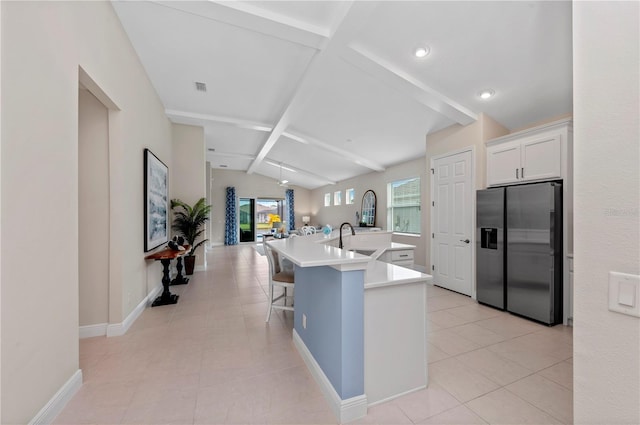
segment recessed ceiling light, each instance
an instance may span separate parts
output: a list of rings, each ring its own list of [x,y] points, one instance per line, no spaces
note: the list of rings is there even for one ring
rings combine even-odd
[[[414,55],[418,58],[422,58],[427,56],[430,52],[430,50],[429,46],[428,46],[424,45],[426,46],[421,46],[417,47],[414,51]]]
[[[487,89],[483,90],[479,93],[479,97],[484,100],[488,100],[489,99],[495,95],[495,91],[490,89]]]

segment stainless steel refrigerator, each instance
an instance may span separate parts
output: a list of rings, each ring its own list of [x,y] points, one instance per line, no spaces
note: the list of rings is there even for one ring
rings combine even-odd
[[[477,190],[476,269],[477,301],[550,325],[560,323],[562,318],[562,185],[559,181]]]

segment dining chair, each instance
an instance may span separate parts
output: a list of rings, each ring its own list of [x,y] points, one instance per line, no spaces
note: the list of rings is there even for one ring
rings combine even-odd
[[[316,232],[316,228],[312,226],[304,226],[300,228],[300,234],[304,236],[309,235],[315,234]]]
[[[267,257],[269,268],[269,288],[268,292],[269,304],[266,318],[266,322],[269,322],[272,310],[275,309],[294,311],[293,302],[293,293],[288,296],[288,290],[294,288],[294,275],[293,271],[284,270],[280,264],[278,253],[271,248],[267,243],[263,243],[265,255]],[[274,287],[279,287],[284,291],[278,295],[274,294]],[[290,305],[287,305],[287,301],[290,301]],[[278,303],[281,299],[282,303]]]

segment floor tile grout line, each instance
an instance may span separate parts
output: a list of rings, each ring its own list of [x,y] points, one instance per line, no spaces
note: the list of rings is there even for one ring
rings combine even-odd
[[[261,287],[264,291],[264,285],[261,285],[260,279],[256,277],[253,278],[253,282],[248,282],[246,286],[240,285],[236,278],[246,272],[249,268],[242,267],[242,261],[245,265],[253,261],[253,260],[247,251],[238,250],[234,250],[234,254],[227,255],[229,262],[234,264],[228,269],[230,271],[230,275],[228,279],[231,283],[225,284],[225,288],[235,288],[236,290],[244,287],[247,288],[252,288]],[[456,333],[454,329],[471,324],[477,324],[477,322],[494,318],[499,316],[488,317],[490,318],[476,319],[467,322],[467,318],[461,317],[465,322],[447,329],[452,330],[451,334],[457,337],[480,346],[474,349],[453,355],[446,353],[442,353],[447,356],[446,359],[455,359],[463,364],[465,363],[459,358],[464,355],[470,353],[502,343],[514,340],[523,336],[529,335],[532,333],[540,333],[544,332],[544,329],[536,330],[519,335],[509,337],[505,337],[504,341],[497,342],[485,345],[476,342]],[[258,330],[260,326],[252,327],[247,326],[256,320],[251,312],[253,311],[250,307],[249,310],[242,310],[242,315],[241,315],[243,323],[243,332],[245,333],[251,329]],[[538,371],[532,371],[532,373],[513,382],[517,382],[521,379],[524,379],[534,374],[539,374],[545,370],[550,368],[560,363],[567,362],[571,359],[571,357],[567,358],[563,356],[557,356],[556,358],[557,362]],[[442,311],[454,315],[453,309],[457,309],[476,305],[471,303],[470,303],[447,307],[436,311]],[[170,325],[178,314],[180,310],[176,309],[173,309],[167,322],[160,326],[161,328],[170,329]],[[191,296],[201,296],[194,292],[195,287],[185,288],[181,294],[185,299]],[[495,391],[501,388],[506,388],[506,385],[501,385],[492,380],[491,377],[481,372],[477,369],[470,367],[465,364],[466,367],[477,372],[482,376],[486,377],[491,382],[492,382],[499,387]],[[279,320],[278,325],[285,327],[291,323],[286,317],[281,317],[277,315]],[[541,377],[557,385],[558,387],[565,388],[569,391],[572,391],[561,384],[541,375]],[[450,408],[438,413],[439,414],[449,411],[459,406],[467,404],[456,399],[459,405]],[[250,306],[256,303],[251,303],[245,304],[244,301],[238,300],[238,307],[242,308],[242,306]],[[200,373],[198,377],[197,387],[200,389],[203,375]],[[524,400],[526,403],[531,405],[537,409],[547,413],[547,412],[534,404]],[[411,420],[404,410],[400,409],[404,418],[405,416],[410,422]],[[238,378],[244,380],[251,380],[250,376]],[[194,409],[193,423],[197,422]],[[491,352],[499,357],[504,358],[499,353]],[[141,384],[139,380],[136,384],[136,388],[139,388]],[[471,409],[474,413],[484,420],[481,415]],[[460,294],[437,294],[440,295],[449,295],[454,296]],[[232,295],[232,299],[239,299],[237,295]],[[422,421],[436,415],[432,415],[420,420]],[[201,366],[204,359],[200,356]],[[514,394],[517,398],[522,399],[518,394]],[[489,332],[494,332],[490,329],[484,328]],[[197,409],[197,401],[193,408]],[[126,412],[121,415],[124,419]],[[253,343],[248,344],[253,348]],[[550,416],[556,419],[553,415],[549,413]],[[448,391],[444,388],[442,389],[448,393]],[[261,342],[258,346],[263,346]],[[260,373],[256,376],[264,375]],[[439,298],[436,295],[434,299]],[[434,362],[431,364],[435,364],[439,362]],[[561,343],[565,344],[566,340]],[[438,348],[435,344],[434,348]],[[268,344],[263,347],[269,346]],[[230,260],[236,258],[232,261]]]
[[[565,422],[544,409],[543,408],[532,403],[505,387],[504,386],[504,390],[507,391],[518,398],[522,400],[528,404],[541,411],[550,416],[558,421],[563,424],[565,424]],[[570,409],[573,410],[573,406],[570,406]]]

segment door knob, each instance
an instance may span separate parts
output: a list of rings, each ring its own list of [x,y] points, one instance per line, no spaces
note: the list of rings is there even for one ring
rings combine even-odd
[[[468,239],[463,239],[465,240],[460,240],[460,242],[463,242],[468,244],[469,242],[470,244],[470,240]]]

